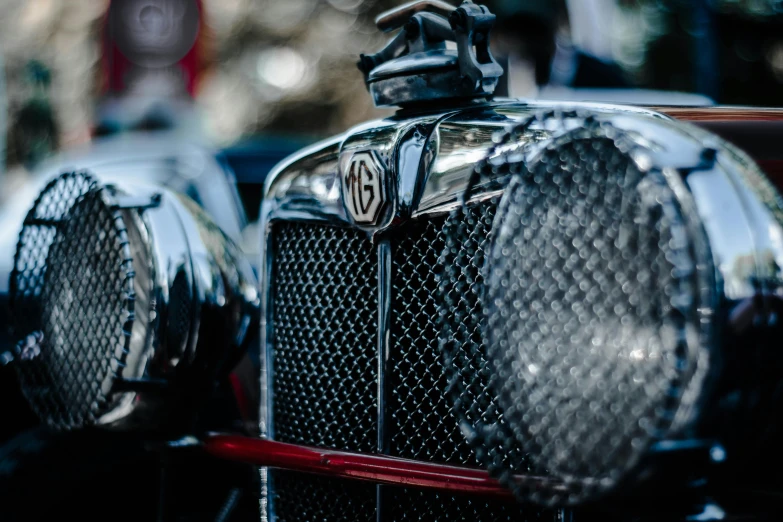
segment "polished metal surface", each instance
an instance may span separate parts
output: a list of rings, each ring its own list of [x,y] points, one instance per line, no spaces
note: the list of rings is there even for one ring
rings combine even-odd
[[[64,172],[76,169],[86,169],[103,183],[141,181],[166,187],[174,192],[186,194],[205,208],[212,218],[237,244],[241,244],[247,221],[232,172],[221,165],[215,151],[174,131],[157,131],[124,134],[118,137],[96,139],[88,145],[63,151],[42,164],[14,194],[0,205],[0,249],[0,314],[7,315],[8,282],[13,266],[13,256],[22,222],[38,194],[52,178]],[[0,353],[4,353],[13,344],[6,337],[7,324],[4,316],[0,321]]]
[[[97,181],[88,174],[76,171],[56,178],[40,194],[25,220],[15,257],[15,268],[10,281],[10,292],[14,327],[21,340],[14,351],[17,358],[15,366],[22,391],[33,410],[43,423],[54,429],[72,429],[99,422],[122,404],[124,396],[110,394],[115,383],[125,373],[133,372],[146,341],[150,280],[146,262],[147,254],[135,239],[139,234],[139,227],[132,217],[117,207],[113,195],[99,187]]]
[[[446,17],[455,10],[455,6],[440,0],[416,0],[402,5],[381,14],[375,20],[376,25],[381,31],[388,32],[400,28],[415,14],[421,12],[429,12],[439,14]]]
[[[774,320],[780,281],[782,204],[777,192],[748,157],[709,133],[649,110],[625,106],[514,101],[504,101],[438,113],[401,112],[393,118],[360,126],[281,164],[269,177],[262,209],[262,314],[266,370],[262,377],[265,398],[261,418],[262,433],[274,439],[274,333],[272,284],[277,248],[269,238],[277,223],[295,221],[361,231],[378,246],[378,369],[378,447],[382,453],[394,453],[394,439],[402,441],[394,416],[407,413],[395,406],[395,393],[404,398],[405,388],[394,388],[407,381],[393,377],[396,370],[426,376],[431,384],[408,390],[414,398],[427,393],[453,401],[453,382],[448,391],[432,383],[442,378],[462,379],[466,391],[483,407],[497,412],[493,386],[475,384],[471,373],[492,371],[481,343],[470,346],[463,344],[473,335],[463,331],[458,352],[465,373],[458,377],[435,365],[423,369],[415,364],[433,353],[440,358],[438,343],[443,328],[426,326],[428,315],[450,316],[462,322],[483,311],[467,302],[463,309],[427,308],[429,297],[438,302],[438,281],[450,273],[475,282],[476,288],[454,285],[454,292],[481,297],[484,283],[472,258],[496,225],[475,225],[483,206],[496,205],[514,174],[506,166],[510,164],[533,165],[543,154],[579,134],[588,125],[623,135],[624,150],[640,172],[658,171],[704,241],[698,258],[697,313],[706,334],[694,343],[691,354],[696,369],[679,394],[679,407],[662,437],[689,438],[717,413],[722,394],[762,394],[765,408],[775,408],[776,401],[767,391],[740,389],[744,378],[733,379],[724,369],[729,360],[734,373],[751,375],[757,361],[739,357],[737,347],[758,337],[759,325]],[[390,180],[389,201],[375,224],[359,225],[346,214],[340,180],[355,153],[377,153]],[[419,402],[421,409],[407,410],[412,426],[431,426],[431,450],[424,444],[413,444],[425,459],[440,459],[437,446],[449,439],[437,427],[444,417],[433,403]],[[717,430],[709,435],[727,441],[727,451],[741,456],[753,434]],[[457,433],[468,437],[477,417],[494,418],[464,402],[458,421],[463,423]],[[486,234],[483,238],[467,236],[461,243],[450,243],[456,230],[471,231],[471,225],[458,225],[464,203],[472,213],[461,218]],[[470,249],[428,258],[427,244]],[[404,316],[406,325],[417,325],[409,339],[394,330]],[[431,295],[423,300],[403,294],[407,284]],[[770,346],[756,344],[754,350],[777,362]],[[514,472],[527,473],[527,460],[521,460]],[[430,240],[425,241],[426,229],[436,224]],[[511,462],[501,454],[496,454],[498,462]],[[436,227],[448,219],[444,232]],[[305,268],[299,277],[312,277]],[[431,287],[425,282],[431,278],[437,283]],[[406,357],[413,363],[405,371]],[[532,500],[552,503],[540,496]]]
[[[399,33],[388,42],[386,46],[375,54],[361,55],[358,65],[365,77],[365,81],[376,106],[408,106],[447,101],[465,102],[474,99],[487,99],[492,97],[503,69],[495,60],[490,49],[490,32],[496,17],[484,6],[475,4],[467,0],[455,8],[439,2],[424,0],[416,3],[408,4],[381,15],[377,24],[383,31],[402,27]],[[446,42],[454,42],[455,49],[447,48]]]
[[[100,406],[90,408],[90,414],[50,425],[71,428],[93,425],[119,429],[165,430],[183,424],[209,391],[215,376],[230,369],[245,352],[250,341],[257,338],[253,329],[257,323],[259,302],[256,278],[248,261],[232,241],[192,199],[145,180],[127,180],[107,186],[92,178],[92,186],[78,198],[61,202],[57,222],[44,222],[28,217],[11,282],[12,309],[16,313],[25,311],[16,308],[31,270],[63,266],[71,268],[58,279],[52,279],[49,274],[39,282],[43,292],[29,297],[46,310],[51,306],[68,308],[73,313],[42,316],[44,325],[51,323],[59,328],[43,339],[42,353],[62,352],[60,364],[81,369],[62,378],[77,379],[82,387],[98,381],[104,398]],[[105,205],[119,216],[128,235],[116,240],[130,249],[126,256],[134,265],[127,269],[136,283],[134,293],[115,285],[109,277],[114,265],[99,262],[106,255],[100,245],[110,252],[111,236],[98,229],[81,226],[77,209],[93,194],[108,194]],[[128,308],[116,320],[126,322],[117,328],[129,342],[119,346],[115,338],[91,327],[104,319],[104,302],[115,298],[127,300]],[[47,227],[54,242],[50,253],[56,257],[38,260],[34,266],[25,249],[30,226]],[[76,252],[58,251],[56,246],[71,237],[96,244],[82,261],[91,267],[83,278],[74,272],[83,268],[70,266],[82,257]],[[61,403],[60,419],[69,419],[76,406],[71,396],[52,389],[50,399]],[[31,323],[23,317],[16,321],[16,335],[21,339],[35,332],[24,331]],[[79,341],[108,354],[100,359],[78,349]],[[101,361],[111,364],[112,379],[105,377],[94,365]],[[47,374],[58,365],[44,360]],[[78,293],[67,289],[77,284],[86,288]],[[28,307],[26,312],[37,318],[38,313]],[[58,351],[54,343],[67,343]],[[23,372],[25,360],[17,361]]]

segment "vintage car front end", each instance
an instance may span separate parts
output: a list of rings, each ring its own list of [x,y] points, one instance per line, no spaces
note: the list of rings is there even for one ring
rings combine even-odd
[[[766,520],[780,518],[783,380],[782,328],[783,201],[773,179],[781,173],[778,153],[753,141],[752,129],[774,142],[780,135],[783,110],[655,107],[492,98],[502,70],[488,49],[494,17],[484,6],[424,0],[380,16],[379,29],[398,32],[383,50],[358,61],[376,105],[399,107],[392,117],[367,123],[304,150],[279,164],[266,180],[260,212],[260,256],[253,271],[225,226],[206,215],[234,209],[234,202],[201,208],[182,190],[154,180],[107,179],[80,171],[63,174],[44,188],[22,226],[9,285],[15,339],[7,357],[38,420],[56,431],[114,433],[155,444],[159,456],[206,454],[252,467],[261,521],[403,521]],[[246,350],[260,349],[258,430],[231,430],[202,414],[210,395]],[[196,505],[194,481],[181,480],[179,505]],[[227,521],[242,487],[232,488],[216,519]]]
[[[678,488],[729,466],[755,462],[762,447],[774,456],[775,432],[761,429],[777,415],[781,363],[776,349],[782,227],[779,194],[749,158],[715,136],[655,112],[602,106],[500,102],[433,115],[407,115],[363,126],[289,161],[270,176],[262,211],[264,242],[262,283],[264,356],[262,435],[278,442],[457,466],[486,469],[521,500],[552,506],[581,504],[665,472],[673,453],[693,461],[685,470],[674,468]],[[415,519],[431,517],[444,510],[476,510],[476,520],[495,520],[499,509],[512,521],[530,512],[475,492],[467,480],[456,488],[449,484],[448,469],[431,469],[443,479],[424,490],[403,472],[379,486],[280,470],[265,471],[271,512],[284,521],[359,505],[363,514],[380,510]]]
[[[765,501],[736,492],[775,487],[782,362],[778,349],[783,203],[775,187],[749,156],[714,134],[658,111],[622,106],[487,99],[488,81],[465,82],[470,93],[455,93],[447,75],[471,66],[459,45],[470,45],[483,73],[493,75],[492,59],[480,47],[489,14],[468,2],[449,15],[457,51],[443,47],[445,15],[438,6],[388,16],[378,26],[404,27],[387,49],[360,63],[377,104],[402,106],[393,117],[363,125],[290,158],[269,176],[261,209],[262,371],[261,442],[215,438],[213,452],[261,463],[263,516],[273,520],[565,520],[588,517],[719,518],[725,515],[724,501],[767,517]],[[754,471],[760,461],[769,463],[766,472]]]

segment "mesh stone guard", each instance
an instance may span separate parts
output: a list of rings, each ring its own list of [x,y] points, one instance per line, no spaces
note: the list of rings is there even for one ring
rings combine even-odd
[[[442,263],[446,271],[440,282],[441,347],[449,377],[449,390],[463,433],[474,448],[478,461],[523,501],[549,505],[579,504],[616,488],[632,474],[647,449],[676,428],[675,419],[691,406],[707,365],[707,352],[698,348],[708,333],[699,323],[699,289],[711,258],[691,204],[670,184],[679,182],[655,167],[639,168],[650,163],[644,146],[627,133],[587,115],[570,112],[552,112],[534,118],[500,136],[493,151],[477,167],[462,201],[470,201],[472,189],[484,173],[506,174],[510,180],[491,224],[470,219],[471,207],[465,204],[452,212]],[[552,488],[527,485],[518,475],[531,474],[552,477]],[[548,140],[526,140],[533,146],[518,146],[520,138],[545,128]],[[477,247],[484,255],[468,259],[464,253]],[[470,310],[468,314],[454,314],[452,310]]]
[[[95,423],[117,397],[111,397],[113,384],[121,375],[130,346],[136,306],[135,273],[128,231],[121,211],[114,207],[111,195],[87,172],[68,172],[51,181],[40,194],[24,220],[17,247],[11,279],[10,295],[17,337],[22,338],[17,348],[19,362],[16,366],[22,389],[34,411],[45,424],[58,429],[72,429]]]

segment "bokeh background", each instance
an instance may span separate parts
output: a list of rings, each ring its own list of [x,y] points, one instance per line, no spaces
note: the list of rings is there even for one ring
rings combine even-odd
[[[612,85],[593,85],[695,93],[721,104],[783,105],[783,0],[494,0],[485,2],[499,15],[498,53],[507,55],[505,64],[529,63],[548,55],[547,75],[517,67],[509,77],[508,93],[519,96],[537,96],[556,91],[541,88],[581,83],[586,87],[612,77]],[[342,131],[354,124],[390,113],[373,107],[355,64],[359,53],[376,51],[388,37],[375,30],[373,19],[380,12],[403,3],[399,0],[203,0],[197,41],[198,59],[193,65],[188,110],[197,114],[194,124],[207,140],[223,148],[257,136],[307,142]],[[123,112],[105,101],[113,95],[105,77],[108,52],[105,39],[109,0],[0,0],[0,205],[38,164],[58,150],[89,142],[111,110]],[[574,73],[573,58],[575,50],[596,59],[600,67],[583,78]]]

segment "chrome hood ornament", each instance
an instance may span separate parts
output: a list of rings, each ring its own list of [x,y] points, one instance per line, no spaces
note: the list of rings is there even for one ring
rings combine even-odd
[[[376,20],[377,27],[386,32],[403,28],[378,54],[362,55],[358,64],[376,106],[398,106],[403,107],[440,100],[454,101],[491,98],[503,71],[490,52],[488,36],[496,18],[486,7],[466,1],[456,8],[442,1],[426,0],[407,4],[379,16]],[[456,42],[456,49],[447,48],[447,42]]]

